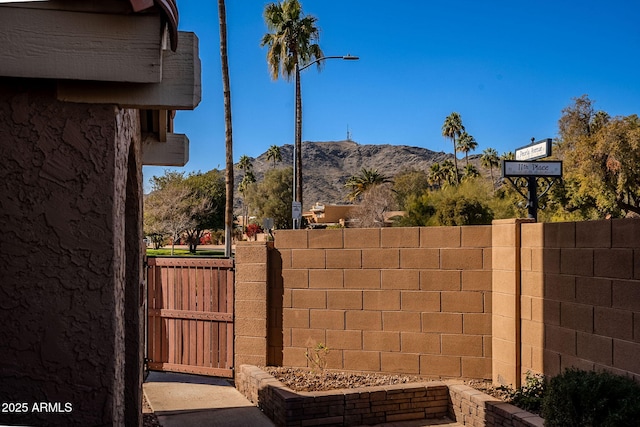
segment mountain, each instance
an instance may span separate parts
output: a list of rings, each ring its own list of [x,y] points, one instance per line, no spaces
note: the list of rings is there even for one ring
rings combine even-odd
[[[302,146],[304,211],[308,209],[316,202],[330,204],[345,203],[348,192],[344,185],[348,178],[358,173],[362,168],[373,169],[384,175],[392,178],[402,171],[416,169],[428,171],[431,164],[453,158],[452,154],[432,151],[424,148],[401,145],[373,145],[359,144],[353,141],[330,141],[326,142],[303,142]],[[273,163],[267,160],[266,152],[252,160],[255,175],[258,180],[262,179],[264,172],[273,167]],[[293,159],[293,145],[287,144],[280,147],[282,162],[277,162],[276,167],[291,166]],[[242,179],[244,173],[236,168],[235,175],[236,187]],[[477,156],[469,156],[478,168]],[[459,162],[459,167],[463,168],[464,162]]]

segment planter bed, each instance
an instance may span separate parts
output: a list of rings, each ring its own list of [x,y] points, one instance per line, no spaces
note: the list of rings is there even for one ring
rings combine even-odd
[[[235,380],[237,389],[261,409],[277,426],[298,427],[315,425],[332,426],[348,426],[371,425],[410,420],[450,418],[463,425],[486,426],[542,427],[543,423],[541,418],[456,381],[433,381],[418,383],[358,388],[316,392],[295,392],[258,367],[250,365],[241,365],[237,371]]]

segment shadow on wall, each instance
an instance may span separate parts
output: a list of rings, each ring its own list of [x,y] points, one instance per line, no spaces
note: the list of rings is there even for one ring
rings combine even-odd
[[[268,248],[267,262],[269,274],[268,294],[267,331],[268,352],[267,357],[267,364],[274,366],[282,366],[283,362],[284,339],[283,334],[283,308],[284,284],[282,274],[283,265],[282,256],[279,251],[275,250],[272,244]]]
[[[522,377],[529,369],[553,377],[570,367],[588,370],[603,370],[640,380],[640,315],[640,221],[635,218],[571,223],[522,224]]]

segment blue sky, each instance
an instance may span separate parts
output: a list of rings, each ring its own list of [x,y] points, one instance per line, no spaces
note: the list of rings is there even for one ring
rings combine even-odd
[[[469,0],[465,1],[399,0],[395,2],[379,0],[301,0],[305,14],[316,15],[321,32],[319,44],[326,55],[358,55],[359,61],[327,60],[321,73],[313,66],[302,72],[303,120],[303,141],[344,140],[349,128],[352,139],[361,144],[386,144],[418,146],[437,151],[452,152],[451,143],[440,135],[445,117],[455,110],[460,113],[466,129],[478,142],[477,154],[489,146],[502,153],[527,144],[531,139],[555,138],[561,110],[572,103],[572,98],[588,94],[597,107],[613,116],[640,113],[640,3],[632,0],[586,1]],[[255,158],[273,145],[292,144],[294,136],[294,83],[271,80],[266,63],[266,48],[260,48],[260,40],[267,30],[263,20],[264,0],[226,0],[233,121],[234,162],[244,154]],[[195,32],[199,38],[202,67],[202,101],[196,110],[177,112],[174,130],[190,138],[190,162],[182,170],[186,172],[224,168],[224,124],[217,1],[180,0],[180,30]],[[163,173],[164,168],[144,167],[144,180]]]

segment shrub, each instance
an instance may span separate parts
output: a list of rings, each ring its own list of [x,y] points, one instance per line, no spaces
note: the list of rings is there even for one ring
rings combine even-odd
[[[631,379],[604,372],[586,371],[575,369],[568,369],[563,373],[551,379],[543,400],[542,413],[546,426],[587,427],[591,426],[606,427],[638,425],[640,418],[640,386]]]
[[[254,237],[258,234],[263,232],[263,230],[261,226],[255,223],[251,223],[247,225],[246,230],[246,234],[249,239],[253,238]]]
[[[509,387],[501,386],[497,389],[506,393],[506,398],[508,402],[520,408],[530,412],[539,413],[540,411],[546,388],[546,384],[544,376],[541,374],[533,374],[530,370],[526,374],[525,384],[515,390]]]

